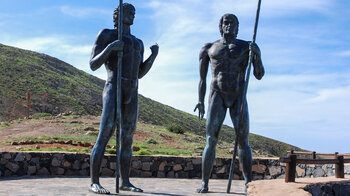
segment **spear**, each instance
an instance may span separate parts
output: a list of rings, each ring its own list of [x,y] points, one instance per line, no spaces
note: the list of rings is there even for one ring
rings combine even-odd
[[[247,72],[245,78],[245,84],[244,89],[242,95],[242,104],[240,110],[240,117],[238,125],[236,132],[235,142],[234,147],[233,157],[231,161],[230,170],[229,176],[227,189],[227,193],[230,193],[232,178],[234,173],[235,161],[236,156],[237,152],[238,139],[238,135],[240,131],[239,129],[240,129],[241,122],[243,122],[244,115],[243,114],[246,103],[246,97],[247,91],[250,75],[251,70],[252,58],[253,54],[251,48],[249,52],[248,67]],[[258,24],[259,16],[260,12],[261,0],[258,0],[257,12],[256,13],[255,23],[253,37],[251,44],[255,42]]]
[[[117,126],[116,133],[116,193],[119,193],[119,179],[120,173],[119,175],[120,161],[120,154],[119,149],[120,151],[121,131],[121,81],[122,65],[123,51],[119,51],[118,53],[117,70],[117,89],[116,104],[117,102],[116,111]],[[119,6],[118,27],[118,40],[122,42],[123,28],[123,1],[119,0]]]

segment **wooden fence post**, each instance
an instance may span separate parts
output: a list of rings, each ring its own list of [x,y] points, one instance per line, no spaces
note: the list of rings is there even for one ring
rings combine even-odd
[[[337,156],[337,154],[335,158],[338,160],[338,163],[335,164],[335,177],[338,178],[344,178],[344,156]]]
[[[290,160],[291,161],[287,163],[286,167],[285,178],[285,182],[295,182],[296,165],[297,155],[293,154],[289,154],[288,157]]]

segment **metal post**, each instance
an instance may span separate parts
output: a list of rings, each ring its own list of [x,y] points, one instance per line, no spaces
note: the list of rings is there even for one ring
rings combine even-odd
[[[119,181],[120,171],[119,173],[120,167],[120,151],[119,153],[120,147],[121,127],[121,91],[121,82],[122,64],[123,52],[119,50],[118,54],[117,69],[117,95],[116,100],[117,104],[116,113],[117,122],[116,145],[116,193],[119,193]],[[122,42],[123,30],[123,1],[119,0],[119,6],[118,27],[118,40]]]

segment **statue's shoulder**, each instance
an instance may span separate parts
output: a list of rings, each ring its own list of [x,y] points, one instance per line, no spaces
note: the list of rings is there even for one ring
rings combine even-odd
[[[106,42],[106,41],[108,42],[109,41],[116,40],[118,36],[118,30],[116,29],[103,29],[98,33],[97,40],[98,40]]]
[[[237,43],[242,47],[249,47],[250,41],[240,40],[242,39],[237,39]]]

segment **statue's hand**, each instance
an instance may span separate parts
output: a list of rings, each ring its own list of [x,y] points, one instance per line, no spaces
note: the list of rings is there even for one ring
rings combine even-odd
[[[119,40],[117,40],[113,42],[108,45],[107,47],[113,51],[122,51],[124,46],[124,42]]]
[[[249,50],[250,50],[256,55],[260,56],[261,53],[259,48],[256,43],[252,43],[252,41],[249,45]]]
[[[159,46],[157,43],[155,44],[150,47],[152,54],[157,55],[159,50]]]
[[[256,79],[260,80],[264,75],[265,71],[264,73],[264,68],[261,66],[255,66],[254,69],[254,75],[256,78]]]
[[[194,110],[194,113],[198,108],[198,115],[199,119],[203,119],[204,113],[205,115],[204,103],[201,102],[197,104]]]

